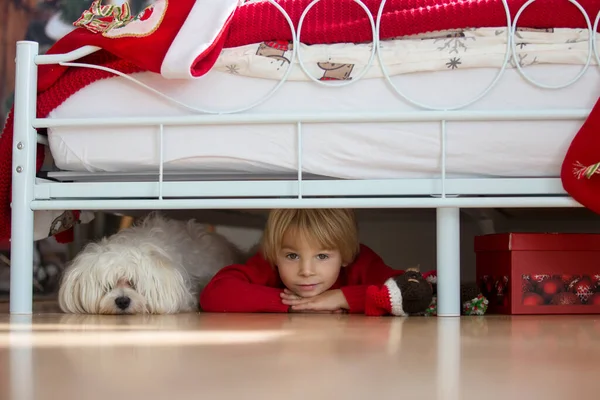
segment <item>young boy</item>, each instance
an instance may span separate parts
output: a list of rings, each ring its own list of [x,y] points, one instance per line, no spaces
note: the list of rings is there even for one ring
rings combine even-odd
[[[231,265],[218,272],[201,293],[200,304],[204,312],[338,312],[364,313],[366,289],[368,285],[382,285],[390,277],[404,272],[388,267],[379,256],[366,246],[359,244],[357,226],[353,211],[348,209],[277,209],[270,212],[261,243],[261,250],[243,265]]]

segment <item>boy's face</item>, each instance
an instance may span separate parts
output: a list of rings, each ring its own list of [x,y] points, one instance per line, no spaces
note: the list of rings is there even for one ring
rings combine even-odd
[[[277,255],[277,265],[280,277],[287,288],[302,297],[314,297],[326,291],[333,286],[337,279],[342,265],[342,260],[340,252],[334,249],[323,249],[306,240],[305,236],[292,231],[287,233],[283,239],[282,246]]]

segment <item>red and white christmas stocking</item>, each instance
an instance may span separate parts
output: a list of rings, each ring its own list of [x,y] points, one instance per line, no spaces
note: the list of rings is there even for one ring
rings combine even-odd
[[[577,201],[584,206],[596,213],[600,214],[600,97],[587,119],[572,141],[564,159],[561,172],[561,178],[564,189]]]
[[[92,4],[74,24],[78,28],[68,34],[54,44],[47,54],[67,53],[86,45],[96,46],[145,70],[157,73],[168,79],[192,79],[203,75],[209,71],[216,61],[223,47],[232,18],[239,4],[239,0],[155,0],[145,9],[137,15],[132,15],[127,3],[121,5],[103,4],[103,0],[94,0]],[[40,65],[38,90],[43,91],[55,83],[68,67],[53,65]]]

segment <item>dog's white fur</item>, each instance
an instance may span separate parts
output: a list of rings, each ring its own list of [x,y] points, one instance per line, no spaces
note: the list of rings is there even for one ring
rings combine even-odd
[[[95,243],[88,244],[76,257],[64,272],[59,291],[59,306],[65,313],[86,314],[170,314],[198,310],[198,294],[214,275],[225,266],[244,261],[241,252],[222,235],[209,231],[208,227],[192,220],[186,222],[164,218],[159,213],[153,213],[142,222]]]

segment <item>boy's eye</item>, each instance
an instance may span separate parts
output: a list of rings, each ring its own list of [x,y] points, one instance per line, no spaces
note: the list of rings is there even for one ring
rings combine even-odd
[[[291,260],[295,260],[298,259],[298,255],[295,253],[289,253],[286,255],[286,259],[287,258]]]
[[[319,260],[325,260],[329,258],[330,257],[326,254],[320,254],[317,256]]]

